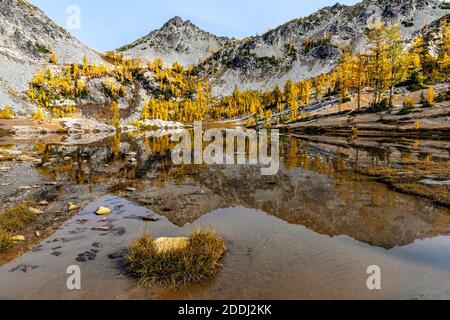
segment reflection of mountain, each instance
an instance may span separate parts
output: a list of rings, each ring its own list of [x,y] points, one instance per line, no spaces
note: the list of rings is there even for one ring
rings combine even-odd
[[[326,160],[319,151],[317,157],[311,157],[311,150],[325,150],[321,144],[307,144],[308,154],[298,156],[296,166],[289,170],[284,166],[278,175],[273,177],[260,176],[260,169],[255,167],[224,166],[200,167],[170,167],[168,171],[161,174],[165,183],[157,188],[152,181],[132,198],[164,215],[177,225],[182,225],[193,222],[201,216],[216,209],[238,206],[259,209],[289,223],[302,225],[316,232],[330,236],[347,235],[362,242],[386,248],[405,245],[424,238],[450,233],[450,216],[448,210],[434,207],[428,201],[390,191],[387,186],[357,176],[343,169],[346,165],[338,160]]]
[[[445,209],[436,209],[424,201],[390,191],[386,186],[368,181],[356,179],[347,173],[333,174],[333,177],[310,170],[295,168],[290,171],[284,169],[278,176],[270,178],[262,177],[258,168],[231,167],[227,168],[211,167],[209,168],[197,168],[193,174],[187,177],[183,173],[185,184],[177,185],[169,184],[163,189],[147,189],[140,192],[135,199],[164,215],[176,224],[181,225],[193,222],[201,216],[216,209],[237,206],[259,209],[292,224],[302,225],[318,233],[331,236],[346,235],[366,243],[387,248],[409,244],[418,239],[450,233],[450,217]],[[174,167],[169,175],[176,179],[180,171]]]
[[[283,149],[283,165],[277,176],[260,176],[260,168],[245,166],[195,166],[175,167],[170,165],[170,154],[163,152],[170,148],[168,137],[141,140],[127,139],[112,141],[112,145],[85,146],[72,148],[62,147],[55,148],[51,153],[57,152],[61,156],[71,156],[80,165],[69,166],[56,163],[48,173],[57,176],[60,181],[65,178],[71,183],[85,183],[120,192],[127,186],[135,186],[139,191],[123,194],[163,215],[179,226],[194,222],[202,216],[217,209],[237,206],[258,209],[292,224],[302,225],[318,233],[332,236],[346,235],[369,244],[386,248],[405,245],[418,239],[450,234],[450,217],[448,209],[435,207],[428,201],[394,192],[384,185],[356,175],[348,170],[354,165],[356,152],[342,138],[328,138],[329,144],[321,137],[310,137],[310,141],[318,138],[316,142],[292,139]],[[439,142],[428,141],[413,147],[405,141],[367,141],[358,139],[360,165],[385,162],[388,156],[397,159],[406,154],[413,158],[428,152],[440,154],[442,149]],[[129,163],[130,157],[136,157],[136,165]]]

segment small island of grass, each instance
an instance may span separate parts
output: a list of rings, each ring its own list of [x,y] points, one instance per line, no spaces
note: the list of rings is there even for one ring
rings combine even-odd
[[[215,276],[221,266],[221,259],[224,255],[226,251],[225,241],[213,231],[197,231],[191,232],[189,238],[160,238],[155,240],[149,234],[145,234],[135,241],[130,247],[128,256],[126,257],[127,263],[126,273],[139,281],[142,286],[181,286],[195,283]]]

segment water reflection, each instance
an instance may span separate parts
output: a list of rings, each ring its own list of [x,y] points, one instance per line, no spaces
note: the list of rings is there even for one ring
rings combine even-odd
[[[408,245],[418,239],[450,234],[450,217],[448,209],[435,206],[427,200],[394,192],[384,185],[357,174],[358,168],[375,166],[392,166],[402,159],[427,159],[431,161],[448,160],[449,148],[447,141],[428,141],[376,139],[349,140],[339,137],[309,136],[283,136],[281,140],[281,155],[282,163],[279,173],[274,176],[261,176],[258,166],[241,166],[173,165],[171,161],[171,151],[175,143],[170,141],[170,132],[161,132],[116,135],[100,143],[76,146],[39,144],[31,145],[17,145],[12,149],[25,151],[43,160],[35,166],[39,174],[66,185],[104,186],[109,191],[126,197],[148,207],[165,216],[178,226],[183,226],[216,209],[240,206],[253,209],[258,209],[292,224],[301,225],[317,233],[332,236],[345,235],[368,244],[385,248]],[[122,191],[128,186],[134,186],[138,191],[131,193]]]
[[[95,200],[42,243],[39,249],[0,269],[2,280],[0,297],[61,298],[158,298],[217,299],[402,298],[447,298],[450,286],[444,281],[449,278],[450,256],[450,211],[424,199],[395,192],[385,185],[359,174],[361,168],[383,165],[395,167],[400,160],[448,161],[449,147],[447,141],[370,139],[347,140],[341,137],[309,136],[283,136],[281,140],[281,168],[276,176],[262,176],[259,166],[213,165],[172,165],[170,133],[161,131],[116,135],[97,143],[86,145],[44,144],[17,144],[0,146],[0,153],[5,165],[11,166],[11,172],[0,175],[0,182],[9,185],[0,187],[0,200],[8,200],[18,186],[46,181],[57,181],[59,186],[53,201],[79,201],[84,194],[95,189]],[[213,226],[226,238],[229,249],[222,272],[212,281],[179,291],[137,289],[133,281],[118,277],[121,271],[115,261],[111,262],[108,255],[122,249],[147,227],[156,236],[177,236],[186,234],[193,226]],[[92,244],[99,241],[103,244],[95,261],[82,267],[86,280],[83,292],[68,292],[64,286],[66,279],[65,269],[80,253],[90,250]],[[124,228],[127,232],[121,236],[91,231],[100,221],[92,213],[100,204],[118,209],[109,217],[115,228]],[[374,264],[382,267],[384,279],[382,292],[369,292],[365,286],[367,266]],[[152,211],[164,217],[158,223],[147,225],[130,217],[147,214]],[[20,263],[39,266],[35,271],[25,274],[9,271]],[[62,245],[60,258],[52,256],[53,249]],[[51,242],[61,238],[76,239],[62,244]],[[31,282],[34,290],[27,290]]]

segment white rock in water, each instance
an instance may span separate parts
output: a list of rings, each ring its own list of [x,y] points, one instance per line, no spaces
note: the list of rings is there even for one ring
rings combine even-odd
[[[41,232],[40,231],[36,231],[35,234],[36,237],[41,237]]]
[[[47,206],[49,203],[48,202],[44,200],[44,201],[39,202],[38,205],[43,206]]]
[[[2,172],[6,172],[12,169],[10,168],[12,167],[1,167],[0,170]]]
[[[93,228],[98,231],[107,231],[111,230],[111,227],[107,226],[102,226],[98,227]]]
[[[186,248],[189,242],[189,239],[185,237],[170,238],[166,237],[157,238],[154,242],[156,249],[158,253],[162,253],[177,250],[181,250]]]
[[[111,213],[112,211],[112,210],[106,207],[101,206],[97,209],[96,214],[99,215],[107,215]]]

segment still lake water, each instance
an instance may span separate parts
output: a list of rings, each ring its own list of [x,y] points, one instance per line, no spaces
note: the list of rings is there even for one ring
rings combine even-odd
[[[436,205],[425,199],[396,192],[385,185],[356,173],[357,168],[371,166],[391,166],[401,159],[427,159],[431,161],[448,161],[450,148],[446,141],[387,139],[360,139],[353,141],[338,137],[310,136],[283,136],[281,140],[281,164],[279,173],[274,176],[262,176],[257,166],[175,166],[170,162],[170,138],[161,133],[116,136],[98,143],[78,145],[64,145],[64,141],[46,144],[27,141],[8,142],[0,151],[29,153],[53,164],[46,166],[15,162],[4,164],[12,167],[10,174],[0,174],[0,195],[6,199],[17,195],[17,188],[26,184],[38,185],[44,181],[57,181],[61,186],[53,201],[57,203],[73,202],[82,204],[82,210],[31,251],[0,268],[0,298],[13,299],[334,299],[450,299],[450,210]],[[138,236],[147,230],[154,236],[181,236],[198,226],[214,228],[226,239],[228,250],[218,277],[206,282],[182,289],[156,288],[140,288],[135,281],[122,275],[123,263],[119,254]],[[82,291],[69,291],[66,287],[66,268],[71,265],[79,265],[82,272]],[[380,266],[382,277],[382,290],[369,291],[366,285],[368,266]],[[100,204],[114,209],[104,222],[93,213]],[[143,222],[141,217],[154,213],[162,218],[157,222]],[[93,259],[80,262],[78,258],[88,251],[95,252]],[[107,224],[111,231],[100,232],[92,229]],[[131,186],[137,191],[124,191]]]

